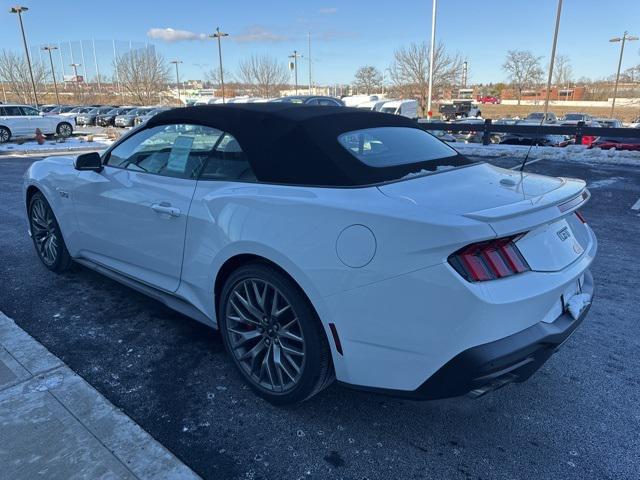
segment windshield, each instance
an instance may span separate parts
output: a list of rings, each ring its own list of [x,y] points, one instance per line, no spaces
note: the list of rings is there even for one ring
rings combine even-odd
[[[583,120],[584,116],[585,115],[579,114],[566,114],[564,119],[567,120]]]
[[[383,113],[388,113],[393,114],[396,112],[397,108],[398,107],[384,107],[379,110]]]
[[[404,127],[378,127],[344,133],[338,137],[338,141],[346,150],[363,163],[375,168],[422,163],[421,168],[434,171],[443,166],[459,166],[459,157],[457,152],[425,131],[418,128]],[[424,162],[433,162],[433,165],[424,165]],[[447,159],[457,158],[455,162],[451,162]]]
[[[543,113],[531,113],[525,118],[530,119],[542,119],[544,115]]]

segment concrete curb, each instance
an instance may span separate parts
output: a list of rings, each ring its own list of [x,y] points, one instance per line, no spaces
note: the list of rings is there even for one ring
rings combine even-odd
[[[0,462],[3,478],[28,479],[39,477],[50,478],[92,478],[192,480],[200,478],[171,453],[38,342],[21,329],[9,318],[0,312]]]

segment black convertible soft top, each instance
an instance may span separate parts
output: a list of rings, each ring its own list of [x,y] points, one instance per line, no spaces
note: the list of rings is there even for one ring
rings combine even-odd
[[[250,103],[197,106],[174,109],[157,114],[146,123],[148,127],[166,124],[181,123],[204,125],[233,134],[246,154],[253,171],[259,181],[269,183],[326,186],[347,186],[368,185],[395,180],[416,171],[433,169],[433,161],[386,167],[374,167],[364,164],[346,150],[338,141],[338,136],[346,132],[369,128],[392,126],[419,128],[416,121],[401,116],[341,107],[294,105],[283,103]],[[459,157],[447,159],[447,163],[467,164],[469,160]]]

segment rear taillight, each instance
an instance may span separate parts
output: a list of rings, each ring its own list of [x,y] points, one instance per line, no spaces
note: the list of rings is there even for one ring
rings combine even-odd
[[[574,212],[577,218],[584,224],[586,224],[587,223],[585,218],[582,212],[576,210],[575,212]]]
[[[494,240],[476,243],[466,246],[449,256],[448,261],[455,270],[469,282],[478,282],[502,278],[530,270],[529,266],[514,242],[523,235],[521,234]]]

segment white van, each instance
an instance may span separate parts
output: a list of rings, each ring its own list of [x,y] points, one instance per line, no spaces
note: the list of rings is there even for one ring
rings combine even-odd
[[[389,101],[385,103],[380,110],[383,113],[388,113],[397,115],[401,115],[413,119],[418,119],[418,104],[417,100],[395,100],[393,101]]]
[[[381,95],[353,95],[351,96],[346,96],[341,98],[345,106],[350,107],[358,107],[364,103],[373,101],[377,101],[381,99]]]

